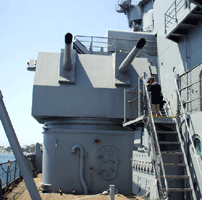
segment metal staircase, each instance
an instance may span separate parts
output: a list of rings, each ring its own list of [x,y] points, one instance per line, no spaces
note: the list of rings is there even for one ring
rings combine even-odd
[[[145,79],[143,82],[145,86],[146,99],[147,103],[147,113],[149,110],[149,117],[154,119],[150,120],[150,124],[153,121],[154,126],[153,131],[155,131],[154,135],[158,138],[156,142],[158,142],[160,148],[160,152],[159,154],[162,159],[163,167],[161,168],[160,177],[161,179],[165,179],[165,181],[161,181],[162,184],[165,183],[162,187],[163,191],[166,191],[164,198],[171,200],[196,200],[196,197],[192,180],[188,163],[186,154],[184,148],[184,142],[182,140],[177,121],[174,117],[169,117],[168,113],[172,113],[169,106],[167,102],[162,111],[162,117],[153,117],[152,114],[151,106],[148,92],[145,83]]]
[[[185,145],[181,135],[178,127],[177,120],[173,117],[169,117],[168,114],[170,110],[169,105],[163,109],[163,117],[153,117],[152,114],[150,99],[149,94],[147,90],[145,78],[143,77],[140,82],[136,96],[134,100],[130,99],[129,103],[133,102],[134,106],[130,106],[138,108],[136,112],[139,112],[136,119],[131,120],[127,122],[126,119],[123,126],[127,126],[135,130],[135,126],[146,126],[149,133],[149,137],[151,149],[151,153],[156,176],[157,182],[158,191],[160,199],[175,200],[196,200],[196,197],[192,180],[186,154],[184,148]]]
[[[168,187],[168,198],[173,200],[178,199],[179,200],[187,199],[191,200],[192,199],[196,199],[193,185],[185,153],[183,149],[181,138],[179,133],[176,127],[176,122],[171,118],[166,117],[164,118],[154,118],[154,122],[155,126],[161,153],[162,158],[165,172],[165,176],[167,181]],[[163,190],[166,190],[165,186],[163,186]],[[161,179],[163,179],[162,172],[161,174]]]

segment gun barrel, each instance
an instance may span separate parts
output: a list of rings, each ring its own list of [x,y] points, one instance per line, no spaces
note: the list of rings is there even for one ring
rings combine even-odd
[[[64,59],[64,69],[67,70],[71,70],[72,68],[72,48],[71,50],[72,44],[72,37],[73,37],[71,33],[67,33],[65,36],[65,44]]]
[[[132,49],[128,55],[121,64],[119,68],[119,71],[122,73],[126,73],[130,65],[136,56],[139,51],[143,48],[146,43],[146,40],[143,38],[141,38],[138,42],[136,46]]]

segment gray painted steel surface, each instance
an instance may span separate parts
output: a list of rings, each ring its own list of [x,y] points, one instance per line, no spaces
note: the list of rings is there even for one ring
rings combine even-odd
[[[77,51],[72,51],[73,67],[71,71],[61,71],[66,57],[63,49],[58,53],[39,53],[36,65],[33,66],[33,60],[30,61],[30,68],[35,70],[35,76],[33,94],[32,114],[39,123],[44,123],[43,183],[44,187],[48,187],[50,191],[57,192],[61,190],[67,193],[76,192],[83,193],[83,188],[80,179],[81,168],[83,168],[83,175],[89,193],[99,193],[108,188],[110,184],[115,184],[120,193],[137,193],[147,199],[158,199],[160,194],[156,174],[153,168],[155,155],[152,155],[149,138],[150,133],[136,118],[122,127],[123,117],[125,121],[138,111],[140,116],[140,111],[134,109],[124,113],[124,102],[125,104],[125,111],[133,107],[124,101],[124,89],[131,90],[138,87],[137,94],[141,95],[142,91],[138,85],[138,78],[142,77],[145,73],[149,76],[158,74],[157,78],[160,83],[169,108],[165,113],[179,114],[179,99],[176,93],[175,74],[181,77],[184,73],[202,63],[201,55],[202,11],[196,5],[185,0],[179,1],[170,0],[166,1],[158,0],[138,0],[136,5],[131,4],[131,1],[122,1],[118,4],[123,6],[116,10],[121,13],[126,12],[132,29],[138,28],[139,32],[112,30],[108,30],[107,34],[109,45],[104,46],[108,52],[102,52],[103,46],[99,51],[93,52],[92,43],[89,48],[84,47],[77,36],[74,46]],[[184,164],[191,172],[191,177],[195,186],[186,189],[195,193],[198,200],[202,197],[201,153],[197,154],[193,150],[196,139],[202,143],[200,104],[194,112],[185,114],[189,116],[190,136],[194,142],[187,141],[187,132],[182,116],[178,114],[179,127],[186,146],[185,153],[189,164]],[[138,53],[136,57],[130,64],[126,74],[119,73],[119,67],[140,38],[145,38],[147,42],[144,48]],[[198,67],[198,86],[194,88],[188,84],[193,84],[193,78],[189,72],[186,88],[192,88],[185,90],[186,101],[193,100],[192,96],[201,94],[201,72]],[[79,167],[80,160],[77,154],[71,154],[71,148],[76,144],[81,144],[85,151],[82,162],[83,166]],[[185,198],[183,194],[173,196],[176,200],[178,197]],[[169,24],[169,20],[173,11],[174,16]],[[175,162],[179,161],[177,152]],[[127,128],[134,122],[132,129]],[[143,117],[140,122],[145,122]],[[127,93],[125,93],[125,99],[127,99]],[[138,107],[141,107],[139,102]]]
[[[128,54],[117,52],[110,55],[100,55],[78,54],[75,63],[75,80],[74,84],[68,84],[68,82],[61,82],[59,76],[61,65],[61,59],[62,53],[39,53],[35,75],[33,94],[33,100],[32,115],[41,123],[45,123],[44,140],[43,165],[43,180],[42,189],[48,187],[49,191],[57,192],[60,190],[70,194],[74,190],[79,193],[83,193],[83,191],[78,174],[81,173],[79,166],[79,159],[70,152],[73,145],[78,144],[82,145],[85,151],[83,167],[84,172],[83,176],[87,185],[84,192],[97,193],[106,190],[109,184],[115,184],[117,189],[122,193],[131,193],[132,189],[131,176],[131,163],[130,159],[132,154],[134,132],[122,127],[122,122],[124,111],[123,107],[124,101],[124,87],[118,86],[117,83],[122,81],[117,77],[115,71],[117,71],[121,63]],[[131,88],[136,86],[138,82],[138,77],[143,75],[144,72],[150,73],[149,66],[156,66],[156,56],[151,56],[147,57],[140,55],[129,65],[129,79]],[[155,41],[154,35],[148,35],[154,40]]]
[[[122,121],[88,119],[90,120],[84,120],[71,119],[73,120],[60,121],[51,122],[45,126],[44,137],[43,168],[43,183],[48,183],[52,185],[51,190],[57,192],[60,187],[65,193],[71,193],[75,190],[78,193],[83,193],[83,188],[80,179],[80,156],[77,154],[72,154],[71,151],[72,147],[76,144],[81,144],[85,152],[83,156],[83,174],[89,193],[99,193],[106,190],[109,186],[109,184],[115,184],[119,192],[124,193],[130,193],[131,189],[131,160],[130,162],[131,155],[131,151],[133,148],[133,143],[134,131],[126,131],[118,124]],[[55,169],[59,169],[60,169],[55,174]],[[120,149],[121,146],[124,149]]]
[[[120,66],[119,69],[119,70],[122,74],[126,73],[129,69],[129,67],[132,62],[135,58],[139,51],[143,48],[146,43],[146,40],[143,38],[141,38],[138,42],[137,44],[131,51],[123,61]]]

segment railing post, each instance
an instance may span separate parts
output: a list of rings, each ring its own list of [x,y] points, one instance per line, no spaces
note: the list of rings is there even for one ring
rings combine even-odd
[[[117,42],[116,44],[117,40],[115,39],[114,38],[115,42],[115,53],[117,48]]]
[[[91,55],[93,52],[93,36],[91,36],[91,41],[89,51],[90,49]]]
[[[10,165],[10,160],[8,160],[7,167],[7,172],[6,185],[6,191],[8,191],[8,187],[9,179]]]
[[[151,107],[152,114],[153,116],[152,105],[152,96],[150,91],[148,92],[149,94],[149,100]]]
[[[2,191],[2,182],[0,178],[0,200],[3,200]]]
[[[166,25],[167,25],[166,22],[166,14],[165,12],[164,17],[165,29],[165,34],[167,34]]]
[[[141,98],[140,85],[140,77],[138,77],[138,117],[142,116],[141,115]]]
[[[22,174],[20,170],[19,171],[19,175],[20,181],[21,181],[23,177],[22,178]]]
[[[115,185],[109,185],[110,189],[109,188],[110,192],[110,200],[114,200],[115,189]]]
[[[14,176],[13,181],[13,185],[15,185],[16,173],[17,165],[17,161],[15,161]]]
[[[176,115],[179,116],[180,112],[180,108],[179,110],[180,105],[179,100],[179,96],[177,92],[176,91],[177,101],[177,106]],[[176,81],[178,89],[179,89],[179,83],[180,77],[179,79],[179,74],[176,74]]]
[[[190,9],[190,3],[192,3],[188,0],[184,0],[186,1],[186,7]]]
[[[177,22],[178,21],[177,18],[177,5],[176,1],[178,0],[175,0],[175,5],[174,3],[175,7],[175,21]]]
[[[127,91],[128,90],[124,89],[124,123],[126,123],[127,119]]]
[[[147,115],[147,106],[146,108],[147,104],[146,97],[146,93],[144,85],[144,81],[146,78],[146,74],[145,71],[142,79],[143,85],[143,94],[144,108],[144,115]],[[146,105],[146,106],[145,107],[145,105]]]

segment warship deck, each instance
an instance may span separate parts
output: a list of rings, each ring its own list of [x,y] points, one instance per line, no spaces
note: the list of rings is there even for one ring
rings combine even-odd
[[[110,199],[110,195],[79,195],[67,194],[51,193],[43,193],[40,191],[41,198],[44,200],[64,200],[62,199],[69,200],[77,200],[84,199],[89,200],[87,199],[98,200],[108,200]],[[31,200],[27,189],[25,184],[24,180],[18,184],[12,191],[5,195],[3,199],[12,200],[16,199],[19,200]],[[131,195],[127,196],[120,194],[116,194],[115,196],[115,200],[133,199],[136,200],[142,200],[144,199],[135,195]],[[42,174],[38,174],[36,178],[34,178],[35,183],[38,189],[41,185],[42,181]]]

